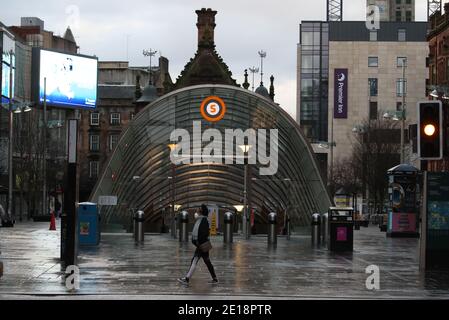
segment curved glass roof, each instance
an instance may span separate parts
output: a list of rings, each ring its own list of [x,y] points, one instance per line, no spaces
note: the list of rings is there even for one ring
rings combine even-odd
[[[257,139],[256,148],[263,154],[273,152],[277,148],[277,172],[272,175],[262,175],[260,169],[267,166],[257,161],[248,163],[247,196],[249,207],[254,208],[256,215],[262,216],[269,212],[287,212],[290,216],[293,225],[309,225],[312,212],[326,212],[331,204],[330,199],[322,180],[311,147],[306,140],[297,123],[281,108],[271,100],[247,90],[232,86],[222,85],[202,85],[184,88],[170,93],[151,103],[137,115],[122,134],[118,144],[92,193],[91,201],[98,202],[99,196],[113,195],[118,197],[118,206],[103,206],[102,211],[102,222],[127,225],[131,222],[131,207],[142,209],[148,215],[156,220],[160,214],[161,208],[166,208],[173,204],[180,205],[182,209],[197,208],[203,203],[218,205],[223,210],[235,212],[234,205],[243,205],[244,191],[244,164],[228,164],[220,159],[219,163],[210,162],[174,164],[170,161],[170,136],[174,129],[185,129],[193,140],[194,122],[201,123],[201,133],[205,133],[207,129],[217,129],[223,136],[223,140],[216,142],[225,149],[225,134],[227,129],[253,129],[258,133],[267,132],[266,144]],[[201,116],[200,105],[209,96],[217,96],[226,103],[226,113],[219,122],[208,122]],[[272,141],[271,129],[277,129],[278,139]],[[207,139],[202,144],[202,148],[213,139]]]

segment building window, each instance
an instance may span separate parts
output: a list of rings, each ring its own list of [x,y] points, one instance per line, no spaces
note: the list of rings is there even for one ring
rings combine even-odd
[[[396,0],[396,4],[401,4],[402,0]]]
[[[397,102],[396,105],[396,111],[402,111],[402,102]]]
[[[319,46],[320,44],[320,32],[307,31],[303,31],[301,34],[301,44],[305,46]]]
[[[99,151],[99,135],[90,135],[89,138],[89,147],[90,151]]]
[[[97,161],[90,161],[89,164],[89,177],[92,178],[96,178],[98,177],[99,169],[99,162]]]
[[[407,80],[402,78],[398,79],[397,80],[397,84],[396,82],[397,90],[397,95],[398,97],[402,97],[402,96],[407,94]]]
[[[378,57],[368,57],[368,66],[371,67],[378,67]]]
[[[120,125],[120,113],[111,113],[110,118],[110,124],[113,125]]]
[[[370,35],[370,39],[368,40],[373,41],[377,41],[377,30],[370,30],[369,37]]]
[[[369,112],[369,116],[370,120],[377,120],[378,118],[378,106],[377,102],[370,102],[369,107],[370,107]]]
[[[412,12],[408,10],[406,12],[406,21],[410,22],[411,20],[412,22]]]
[[[397,67],[403,67],[403,66],[407,67],[407,58],[405,57],[397,57]]]
[[[100,114],[95,112],[96,113],[91,113],[90,116],[90,125],[94,126],[98,126],[100,123]]]
[[[406,30],[404,29],[398,29],[398,41],[406,41]]]
[[[114,150],[114,149],[118,142],[119,136],[120,135],[118,135],[113,134],[109,136],[109,149],[110,151]]]
[[[368,79],[369,89],[369,95],[372,96],[377,96],[378,92],[378,79],[376,78],[370,78]]]
[[[396,13],[396,22],[401,22],[402,20],[402,14],[400,10],[397,10]]]

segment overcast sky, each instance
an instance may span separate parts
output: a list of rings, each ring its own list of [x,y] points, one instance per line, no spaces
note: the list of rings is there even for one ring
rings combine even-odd
[[[131,65],[148,65],[150,60],[142,55],[142,49],[156,49],[170,60],[170,73],[174,82],[184,66],[196,51],[197,39],[196,17],[195,10],[204,7],[217,10],[215,36],[217,50],[229,67],[238,83],[243,83],[243,70],[251,66],[259,66],[260,62],[258,51],[262,49],[268,53],[264,62],[265,84],[272,73],[275,77],[276,101],[294,117],[296,113],[296,48],[299,37],[299,23],[303,20],[323,20],[326,16],[326,0],[135,0],[131,1],[115,0],[77,0],[63,1],[45,0],[35,1],[15,0],[3,5],[0,14],[0,20],[7,26],[20,24],[20,16],[35,16],[45,20],[45,29],[62,35],[69,23],[82,54],[97,55],[100,60],[129,60]],[[364,20],[366,0],[344,0],[344,20]],[[422,21],[426,20],[426,0],[416,0],[416,20]]]

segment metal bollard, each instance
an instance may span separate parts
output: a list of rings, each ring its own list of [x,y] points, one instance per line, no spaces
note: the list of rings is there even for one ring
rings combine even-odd
[[[182,242],[188,242],[188,212],[186,211],[182,211],[179,218],[180,218],[179,237],[179,241]]]
[[[327,245],[329,234],[329,224],[328,213],[324,213],[321,217],[321,233],[322,243],[325,245]]]
[[[268,224],[269,222],[268,231],[268,242],[269,246],[270,244],[272,245],[277,243],[277,239],[276,226],[277,220],[276,222],[277,215],[275,212],[271,212],[268,216]]]
[[[312,245],[319,245],[320,243],[320,234],[321,222],[321,218],[319,213],[314,213],[312,216],[312,222],[311,227],[312,225],[311,237]]]
[[[178,223],[178,218],[179,214],[177,213],[175,213],[172,219],[171,228],[171,233],[172,237],[176,239],[177,235]]]
[[[135,240],[137,243],[142,242],[144,242],[144,232],[143,228],[144,222],[144,212],[140,210],[136,212],[134,218],[134,234]]]
[[[233,214],[230,212],[226,212],[224,216],[224,234],[223,239],[224,243],[232,243],[233,241]]]

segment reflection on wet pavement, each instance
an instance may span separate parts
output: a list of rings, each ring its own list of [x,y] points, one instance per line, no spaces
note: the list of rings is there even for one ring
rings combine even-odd
[[[74,292],[68,292],[59,260],[59,232],[48,231],[48,223],[22,223],[13,228],[0,228],[0,258],[4,264],[4,276],[0,280],[0,297],[31,295],[87,295],[131,297],[193,298],[197,296],[247,298],[267,297],[284,298],[358,298],[379,299],[402,298],[449,298],[449,272],[439,272],[420,274],[418,264],[419,239],[389,239],[377,227],[363,228],[355,233],[354,252],[350,254],[332,254],[326,248],[312,249],[309,235],[293,235],[290,241],[280,236],[276,249],[267,247],[266,236],[256,236],[247,241],[236,236],[234,245],[224,245],[221,237],[214,237],[211,258],[220,281],[219,285],[206,284],[209,276],[206,266],[201,261],[188,287],[181,286],[176,280],[187,271],[193,251],[192,244],[182,244],[168,235],[146,235],[144,245],[135,245],[131,234],[103,234],[99,247],[80,248],[79,254],[80,280],[80,289]],[[365,283],[368,276],[364,269],[371,264],[380,267],[380,290],[372,291],[366,289]]]

